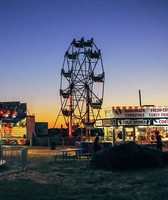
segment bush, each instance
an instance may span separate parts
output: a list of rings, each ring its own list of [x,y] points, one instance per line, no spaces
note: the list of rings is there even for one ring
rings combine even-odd
[[[167,164],[168,164],[168,152],[162,152],[162,158],[164,163]]]
[[[168,154],[163,156],[162,152],[158,150],[146,147],[143,147],[133,142],[129,142],[129,143],[120,144],[120,145],[108,148],[102,149],[96,153],[93,157],[91,161],[91,167],[94,168],[100,169],[117,170],[123,170],[138,169],[156,167],[162,166],[165,162],[166,158],[168,164]]]
[[[163,166],[164,162],[162,154],[162,152],[156,149],[146,147],[144,148],[143,149],[144,154],[143,163],[143,167],[145,168],[158,167]]]

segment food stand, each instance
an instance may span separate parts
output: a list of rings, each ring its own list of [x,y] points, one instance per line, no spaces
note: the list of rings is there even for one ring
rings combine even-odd
[[[160,133],[164,142],[168,141],[168,107],[162,106],[157,107],[153,106],[140,106],[142,107],[136,106],[118,106],[116,107],[112,107],[105,110],[105,118],[103,119],[98,119],[95,124],[97,128],[98,127],[104,128],[105,133],[104,136],[104,141],[108,141],[113,143],[114,144],[125,142],[133,141],[138,143],[141,144],[147,144],[156,143],[155,132],[157,129]]]

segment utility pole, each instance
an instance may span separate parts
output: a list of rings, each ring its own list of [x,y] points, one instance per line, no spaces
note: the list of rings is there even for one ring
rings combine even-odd
[[[141,90],[139,90],[139,102],[140,108],[142,106],[141,99]]]

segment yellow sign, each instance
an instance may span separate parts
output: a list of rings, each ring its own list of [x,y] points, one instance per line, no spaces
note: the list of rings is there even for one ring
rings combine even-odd
[[[109,127],[117,125],[116,124],[116,120],[114,119],[103,119],[102,121],[103,127]]]

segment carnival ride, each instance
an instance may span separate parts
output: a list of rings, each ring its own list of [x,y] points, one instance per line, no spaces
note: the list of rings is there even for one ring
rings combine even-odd
[[[74,39],[71,43],[68,49],[65,53],[62,67],[61,72],[60,95],[61,108],[57,118],[54,126],[55,126],[59,117],[63,115],[65,123],[69,129],[69,135],[71,135],[74,129],[81,126],[91,128],[93,127],[95,120],[99,117],[100,119],[100,113],[102,106],[103,102],[104,90],[105,74],[103,64],[101,52],[97,47],[93,39],[85,41],[83,37],[81,40]]]

